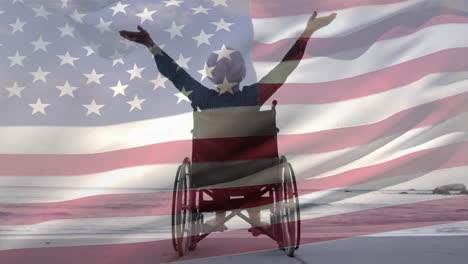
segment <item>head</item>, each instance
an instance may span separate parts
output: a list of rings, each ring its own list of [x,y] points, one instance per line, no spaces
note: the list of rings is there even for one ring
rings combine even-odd
[[[239,89],[239,85],[246,75],[246,69],[245,62],[242,55],[238,50],[230,54],[231,60],[227,58],[223,58],[218,61],[218,54],[214,53],[210,54],[207,63],[207,67],[215,67],[211,73],[212,77],[208,77],[215,85],[223,83],[225,77],[230,83],[237,83],[238,85],[232,89],[237,92]],[[234,50],[234,49],[227,47],[228,50]]]

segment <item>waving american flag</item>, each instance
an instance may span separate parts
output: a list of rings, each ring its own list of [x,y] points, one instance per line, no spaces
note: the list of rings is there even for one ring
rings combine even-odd
[[[392,191],[413,189],[424,191],[446,183],[467,183],[467,56],[468,38],[466,32],[468,2],[464,0],[443,1],[429,0],[314,0],[269,1],[265,0],[130,1],[28,0],[5,0],[0,5],[1,36],[0,135],[0,255],[1,263],[115,263],[154,263],[175,260],[170,238],[170,195],[176,170],[183,157],[191,155],[192,108],[188,97],[159,73],[151,52],[118,36],[118,30],[134,30],[141,24],[165,51],[194,78],[208,88],[216,89],[207,77],[206,62],[210,54],[228,46],[240,51],[247,63],[246,85],[257,82],[278,64],[301,34],[311,14],[317,10],[320,16],[339,13],[334,23],[314,33],[309,42],[303,59],[281,88],[263,107],[268,109],[273,100],[278,100],[277,113],[279,153],[288,156],[296,172],[303,214],[303,244],[427,225],[468,220],[462,210],[467,198],[460,196],[446,198],[437,195],[399,196]],[[205,243],[209,249],[187,258],[207,257],[275,248],[273,243],[258,243],[244,230],[245,226],[234,224],[224,235],[241,239],[237,247],[217,236]],[[276,83],[262,83],[266,88]]]

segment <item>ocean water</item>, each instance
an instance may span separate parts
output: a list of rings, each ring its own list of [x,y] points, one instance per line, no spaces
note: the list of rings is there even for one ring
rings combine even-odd
[[[0,250],[27,247],[39,247],[89,245],[142,242],[167,239],[171,239],[171,217],[167,215],[101,218],[87,217],[72,219],[65,215],[61,216],[55,211],[51,212],[43,211],[33,216],[46,219],[53,213],[56,220],[24,225],[0,225]],[[430,190],[386,190],[330,190],[311,193],[300,197],[301,219],[311,219],[397,205],[434,200],[449,197],[441,195],[433,195]],[[45,188],[23,187],[0,187],[0,200],[4,207],[0,203],[0,222],[10,217],[9,210],[13,207],[28,211],[28,206],[35,206],[30,202],[53,201],[61,201],[71,193],[91,194],[108,193],[149,193],[170,191],[172,190],[151,188],[143,189],[130,189],[88,188],[84,189],[49,187]],[[452,223],[439,228],[428,227],[414,231],[396,231],[387,235],[391,236],[406,235],[443,234],[468,234],[468,223],[463,223],[456,225]],[[104,208],[101,210],[114,211],[142,210],[156,206],[154,201],[148,200],[133,204],[129,202]],[[239,218],[234,218],[226,224],[229,230],[249,228],[251,226]],[[87,204],[75,210],[93,211],[101,208],[94,208],[92,204]],[[262,221],[268,222],[269,216],[269,211],[265,209],[262,213]],[[214,215],[206,214],[205,221]],[[15,203],[5,205],[10,201],[15,201]],[[20,214],[13,217],[22,217]],[[171,204],[170,200],[164,202]]]

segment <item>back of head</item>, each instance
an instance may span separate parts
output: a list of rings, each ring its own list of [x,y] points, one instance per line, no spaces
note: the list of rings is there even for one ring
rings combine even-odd
[[[241,53],[230,48],[226,48],[229,50],[234,51],[225,57],[221,57],[216,53],[212,53],[209,57],[207,63],[207,67],[214,67],[211,74],[207,74],[209,79],[216,85],[222,84],[225,78],[231,83],[235,83],[239,84],[245,78],[246,74],[246,69],[245,62]],[[238,86],[235,87],[238,89]]]

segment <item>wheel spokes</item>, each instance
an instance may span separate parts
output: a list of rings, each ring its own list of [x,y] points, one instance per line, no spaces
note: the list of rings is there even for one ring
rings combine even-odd
[[[282,196],[281,205],[281,216],[282,236],[283,246],[286,252],[289,256],[293,256],[297,241],[296,240],[297,223],[296,220],[296,194],[294,190],[294,179],[292,179],[292,174],[288,163],[284,160],[281,173],[281,192]]]

